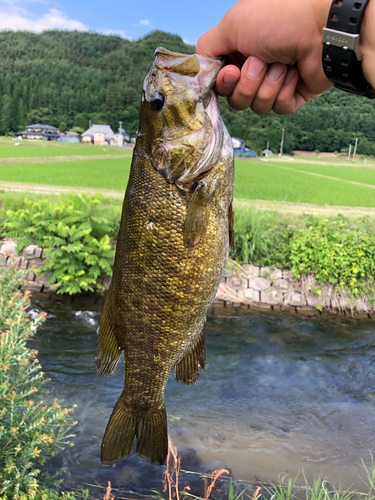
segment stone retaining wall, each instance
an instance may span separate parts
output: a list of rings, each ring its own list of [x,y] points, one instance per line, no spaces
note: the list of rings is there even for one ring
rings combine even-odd
[[[265,311],[282,311],[308,315],[319,315],[323,311],[336,315],[342,313],[363,318],[373,316],[373,307],[367,296],[353,303],[344,296],[338,296],[335,292],[333,285],[320,286],[315,284],[314,275],[303,279],[298,279],[287,269],[274,269],[249,265],[239,266],[233,263],[228,265],[213,305],[214,310],[223,310],[227,313],[234,312],[238,313],[251,309]],[[26,271],[24,288],[32,291],[53,294],[57,292],[58,287],[54,285],[47,285],[51,273],[36,276],[34,269],[41,267],[47,257],[43,248],[33,245],[24,248],[21,256],[17,257],[16,250],[16,243],[11,240],[2,240],[0,244],[0,260],[5,257],[5,266],[16,265]],[[98,279],[98,283],[103,284],[108,290],[111,279],[108,275]],[[94,293],[90,292],[86,294],[99,296],[103,293],[96,289]],[[319,294],[315,292],[319,288]]]

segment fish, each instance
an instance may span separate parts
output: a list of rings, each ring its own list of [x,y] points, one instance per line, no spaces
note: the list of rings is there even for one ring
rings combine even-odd
[[[224,63],[223,59],[176,53],[160,47],[155,50],[155,60],[144,82],[139,117],[139,127],[123,207],[112,278],[99,324],[96,363],[99,376],[110,376],[114,371],[124,351],[125,385],[110,417],[102,442],[101,461],[108,465],[133,453],[135,439],[137,454],[152,464],[163,465],[168,453],[168,436],[165,391],[167,381],[174,367],[176,382],[192,385],[198,381],[200,368],[205,368],[205,329],[206,313],[214,298],[225,269],[230,245],[234,249],[234,213],[233,209],[234,169],[232,141],[220,115],[218,98],[214,90],[215,80]]]

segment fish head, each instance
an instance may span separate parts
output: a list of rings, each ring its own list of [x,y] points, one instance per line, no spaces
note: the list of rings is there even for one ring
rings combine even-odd
[[[209,170],[217,160],[223,141],[223,126],[220,116],[218,99],[214,89],[216,78],[224,63],[224,59],[182,54],[171,52],[163,48],[158,48],[155,52],[156,57],[152,67],[144,82],[141,107],[139,136],[142,140],[146,154],[148,155],[154,168],[164,176],[167,182],[189,184]]]

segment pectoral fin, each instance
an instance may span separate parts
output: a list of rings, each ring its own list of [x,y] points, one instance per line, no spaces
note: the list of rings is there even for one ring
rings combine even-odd
[[[200,182],[194,193],[189,206],[184,227],[184,245],[189,248],[194,248],[205,235],[207,231],[209,220],[211,204],[214,196],[216,183],[209,187],[205,182]]]
[[[99,336],[96,351],[96,362],[98,374],[101,376],[108,377],[114,372],[121,356],[122,350],[118,343],[115,335],[115,331],[111,309],[111,288],[110,286],[106,299],[98,330]]]
[[[190,350],[176,363],[175,370],[175,377],[177,382],[191,385],[198,382],[199,374],[199,366],[204,370],[205,362],[205,326],[203,326],[202,330],[196,342]]]
[[[235,251],[236,249],[235,235],[234,228],[234,207],[233,200],[229,208],[229,218],[228,216],[229,222],[229,241],[231,250]]]

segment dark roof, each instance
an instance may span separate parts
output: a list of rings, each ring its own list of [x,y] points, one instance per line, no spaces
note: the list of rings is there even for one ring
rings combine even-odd
[[[27,125],[26,128],[35,128],[48,129],[57,130],[57,127],[53,127],[49,125],[43,124],[35,124],[31,125]]]

